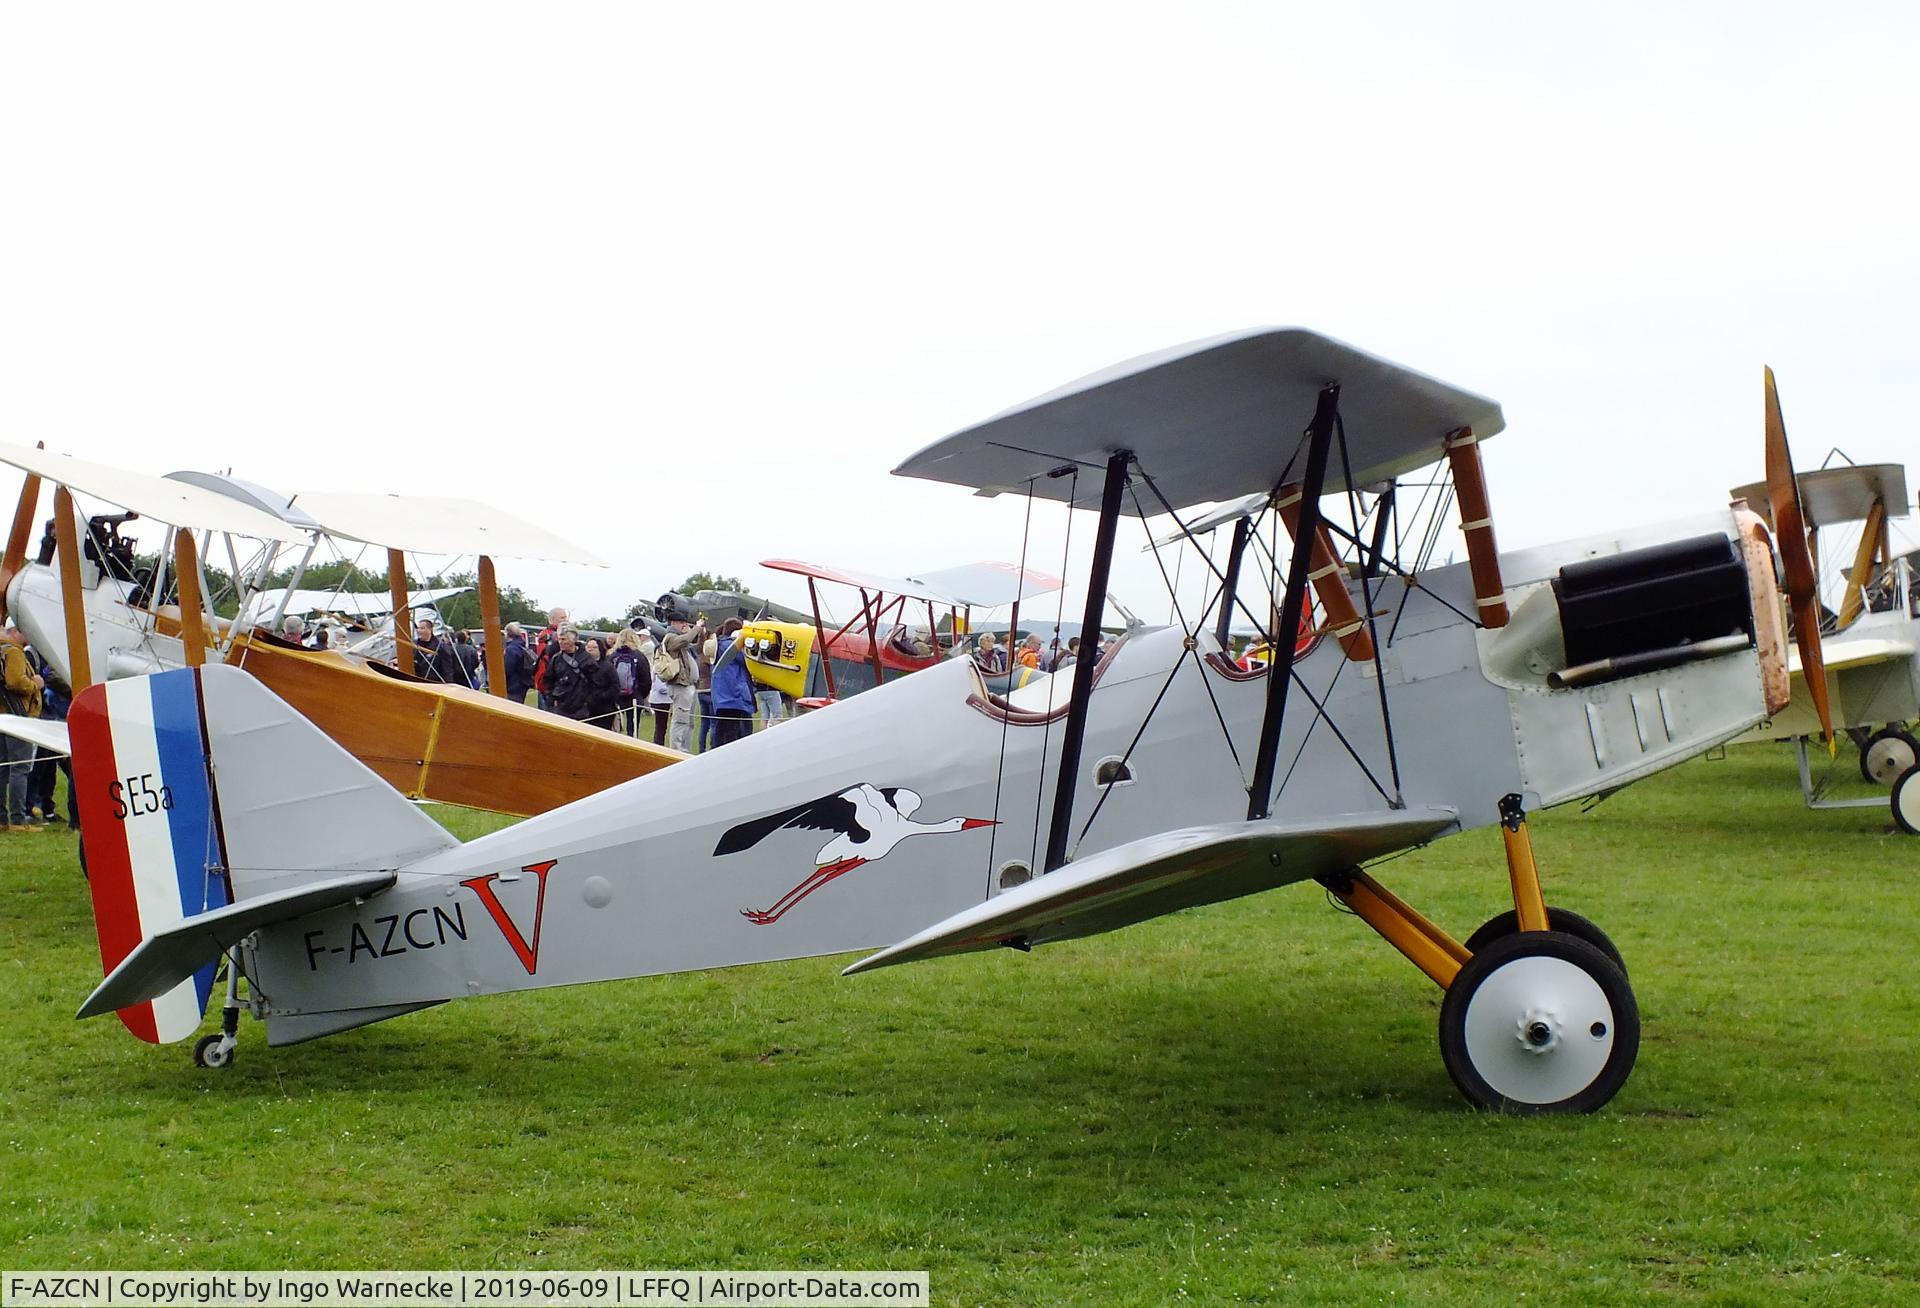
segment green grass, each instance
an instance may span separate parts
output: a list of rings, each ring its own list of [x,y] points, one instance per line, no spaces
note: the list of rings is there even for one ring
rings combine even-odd
[[[233,1069],[196,1072],[183,1046],[154,1050],[106,1020],[70,1020],[99,971],[89,912],[68,835],[0,837],[0,1043],[10,1060],[0,1112],[0,1264],[13,1267],[854,1267],[931,1269],[935,1303],[1034,1303],[1881,1304],[1920,1301],[1920,1138],[1913,1127],[1920,1030],[1920,842],[1892,835],[1885,809],[1813,814],[1801,808],[1787,750],[1763,746],[1688,765],[1599,806],[1542,815],[1533,833],[1551,901],[1580,909],[1615,936],[1632,969],[1646,1029],[1637,1072],[1608,1110],[1587,1119],[1508,1120],[1466,1110],[1437,1058],[1437,990],[1361,925],[1299,887],[1068,945],[951,960],[842,981],[828,959],[465,1002],[305,1046],[273,1051],[249,1021]],[[1497,833],[1479,831],[1386,865],[1380,877],[1460,935],[1507,904]],[[463,836],[483,829],[476,815],[452,815]]]

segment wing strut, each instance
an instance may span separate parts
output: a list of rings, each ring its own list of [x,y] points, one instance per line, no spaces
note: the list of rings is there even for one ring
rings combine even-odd
[[[1254,515],[1246,514],[1236,522],[1224,579],[1219,618],[1216,627],[1216,639],[1223,651],[1228,648],[1229,628],[1236,597],[1241,567],[1251,531]]]
[[[1300,506],[1280,617],[1271,647],[1265,711],[1249,796],[1248,821],[1264,820],[1270,816],[1274,775],[1296,647],[1292,634],[1298,631],[1304,604],[1305,588],[1321,520],[1320,504],[1341,391],[1338,384],[1327,384],[1318,393],[1316,409],[1307,432],[1308,450],[1304,477],[1299,484]]]
[[[1059,760],[1059,770],[1043,872],[1052,872],[1065,864],[1074,795],[1096,659],[1091,651],[1098,645],[1117,527],[1132,454],[1126,450],[1112,454],[1107,461],[1100,515],[1089,574],[1087,600],[1081,627],[1082,655],[1074,664],[1072,689]]]

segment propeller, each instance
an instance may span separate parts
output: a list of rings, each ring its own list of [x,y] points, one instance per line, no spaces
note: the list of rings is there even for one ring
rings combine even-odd
[[[1767,486],[1786,589],[1793,617],[1803,676],[1831,754],[1835,746],[1819,628],[1820,618],[1817,577],[1812,562],[1807,529],[1773,373],[1769,366],[1764,371],[1765,393],[1765,461]]]

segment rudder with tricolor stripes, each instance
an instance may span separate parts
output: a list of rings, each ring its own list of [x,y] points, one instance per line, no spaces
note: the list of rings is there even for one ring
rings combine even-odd
[[[229,905],[231,893],[209,765],[198,671],[182,669],[94,685],[75,698],[68,720],[73,749],[72,766],[104,974],[109,973],[147,937],[195,915]],[[199,1027],[211,994],[216,962],[212,961],[159,997],[119,1010],[120,1019],[139,1038],[159,1044],[184,1039]]]

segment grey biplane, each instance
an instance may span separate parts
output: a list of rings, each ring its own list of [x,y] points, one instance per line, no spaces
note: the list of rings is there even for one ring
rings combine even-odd
[[[843,704],[462,844],[240,669],[212,666],[95,686],[74,706],[75,770],[90,843],[105,977],[79,1015],[114,1013],[147,1040],[183,1039],[200,1027],[222,955],[229,961],[222,1027],[195,1045],[202,1065],[229,1062],[242,1009],[264,1019],[269,1046],[311,1040],[468,996],[876,948],[848,973],[968,951],[1038,946],[1300,881],[1323,886],[1440,986],[1443,1065],[1473,1104],[1523,1112],[1594,1110],[1627,1080],[1639,1045],[1639,1014],[1620,954],[1596,925],[1545,901],[1527,830],[1529,811],[1620,788],[1738,735],[1786,703],[1787,650],[1773,541],[1755,514],[1730,507],[1679,527],[1502,556],[1496,550],[1479,451],[1505,424],[1497,403],[1300,329],[1256,329],[1170,349],[1088,377],[928,446],[895,471],[1098,513],[1081,630],[1098,633],[1121,520],[1172,515],[1258,492],[1292,542],[1263,568],[1249,564],[1245,519],[1205,610],[1122,635],[1026,699],[990,691],[971,660],[945,660]],[[1381,885],[1368,864],[1449,834],[1497,824],[1504,830],[1506,910],[1460,941]],[[1236,612],[1296,632],[1312,587],[1329,627],[1317,641],[1276,643],[1270,667],[1248,671],[1224,659],[1220,635]],[[1436,520],[1457,497],[1469,560],[1429,567],[1434,532],[1407,528],[1422,511]],[[1784,529],[1795,492],[1791,476],[1774,488]],[[1437,464],[1421,497],[1395,493]]]
[[[1834,466],[1796,476],[1817,576],[1821,539],[1858,531],[1834,608],[1818,611],[1824,678],[1810,681],[1797,659],[1791,664],[1792,703],[1741,740],[1790,739],[1796,748],[1800,786],[1809,809],[1836,809],[1889,805],[1898,830],[1920,836],[1920,746],[1909,725],[1920,716],[1920,579],[1915,578],[1916,553],[1895,550],[1891,522],[1909,516],[1911,504],[1904,469],[1900,464]],[[1816,779],[1808,745],[1821,731],[1823,706],[1832,725],[1851,736],[1858,748],[1858,767],[1863,780],[1891,788],[1888,798],[1837,798],[1829,794],[1831,775]],[[1769,515],[1765,482],[1736,488],[1732,493]],[[1779,422],[1777,395],[1769,389],[1770,421]]]

